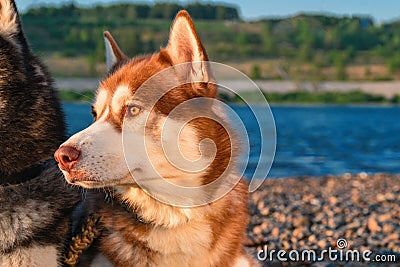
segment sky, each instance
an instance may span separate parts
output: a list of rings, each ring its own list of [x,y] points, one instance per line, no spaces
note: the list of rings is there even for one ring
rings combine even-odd
[[[373,17],[377,23],[390,21],[396,19],[400,19],[400,0],[263,0],[258,1],[252,0],[215,1],[211,0],[206,2],[213,2],[234,4],[240,8],[242,17],[250,20],[265,17],[285,17],[302,12],[313,13],[329,13],[337,15],[368,15]],[[61,3],[67,3],[72,0],[61,0],[57,1],[43,0],[16,0],[18,7],[22,11],[33,5]],[[101,3],[108,4],[119,1],[113,0],[75,0],[74,2],[79,4],[86,5]],[[155,1],[127,0],[123,2],[147,2],[152,3]],[[193,1],[172,1],[182,3],[193,2]]]

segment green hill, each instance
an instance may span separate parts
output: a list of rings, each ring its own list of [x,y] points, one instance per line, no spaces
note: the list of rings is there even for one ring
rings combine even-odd
[[[387,79],[395,76],[400,67],[400,21],[379,25],[368,17],[342,17],[301,14],[290,18],[266,19],[255,21],[246,21],[240,18],[238,9],[232,6],[192,3],[185,6],[176,3],[164,2],[152,5],[142,4],[119,4],[86,8],[71,4],[58,7],[41,7],[28,10],[22,17],[26,33],[35,50],[48,57],[64,58],[69,57],[84,57],[92,73],[96,73],[96,65],[104,61],[104,51],[102,33],[105,29],[111,31],[124,51],[131,56],[154,51],[167,41],[169,27],[176,12],[181,9],[187,9],[195,20],[195,24],[212,60],[219,61],[239,62],[248,61],[253,62],[247,69],[247,73],[257,78],[268,78],[267,72],[271,72],[261,62],[272,60],[279,60],[279,67],[293,76],[302,78],[302,73],[307,77],[322,77],[330,75],[337,79],[348,79],[348,66],[378,64],[384,66],[385,70],[378,78]],[[372,75],[375,69],[365,67],[364,76]],[[296,62],[298,66],[303,66],[298,70],[293,70],[291,62]],[[282,63],[282,59],[288,63]]]

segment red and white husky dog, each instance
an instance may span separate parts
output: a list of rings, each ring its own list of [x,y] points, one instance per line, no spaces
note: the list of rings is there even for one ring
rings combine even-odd
[[[226,128],[211,118],[196,118],[190,121],[181,129],[174,129],[174,122],[167,124],[168,116],[174,108],[188,100],[203,97],[214,99],[216,95],[216,84],[204,82],[191,82],[180,85],[168,91],[150,107],[148,101],[164,84],[177,79],[171,71],[170,76],[159,79],[137,97],[135,93],[148,79],[168,68],[173,70],[188,62],[187,76],[211,79],[212,75],[206,63],[208,57],[196,33],[192,20],[186,11],[180,11],[171,27],[168,46],[153,54],[129,59],[125,56],[109,33],[105,32],[107,66],[110,74],[101,82],[93,108],[95,122],[86,129],[74,135],[56,151],[55,156],[68,182],[86,188],[107,188],[113,191],[118,202],[123,203],[122,208],[108,206],[100,209],[104,230],[98,245],[101,254],[116,266],[253,266],[258,264],[246,253],[243,244],[248,219],[247,204],[248,199],[247,186],[228,166],[234,159],[235,145]],[[165,146],[174,143],[175,133],[179,134],[179,149],[185,158],[194,161],[208,153],[202,150],[200,142],[205,139],[212,140],[214,145],[213,159],[204,170],[193,172],[185,171],[170,162],[164,153]],[[164,187],[166,180],[178,185],[198,187],[215,181],[224,174],[224,183],[216,183],[214,190],[196,191],[192,198],[212,199],[226,183],[238,182],[227,193],[214,201],[193,207],[174,205],[174,201],[180,202],[182,196]],[[146,140],[146,154],[135,144],[134,140]],[[147,187],[138,186],[135,175],[144,177],[141,182],[151,181]],[[153,171],[148,169],[156,169],[159,176],[152,177]],[[211,101],[209,106],[203,106],[202,109],[213,109]],[[190,194],[183,196],[190,204]],[[145,132],[139,129],[145,124]]]

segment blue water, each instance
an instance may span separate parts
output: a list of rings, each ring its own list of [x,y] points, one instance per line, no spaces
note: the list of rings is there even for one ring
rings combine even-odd
[[[361,172],[374,173],[378,172],[391,173],[400,173],[400,106],[272,106],[272,110],[275,120],[277,135],[277,146],[275,158],[268,177],[309,176],[318,176],[330,174],[357,173]],[[249,134],[250,146],[250,160],[244,176],[251,177],[259,158],[261,138],[259,127],[248,108],[241,106],[233,105],[232,107],[242,119]],[[69,134],[72,134],[88,126],[92,121],[89,104],[64,103],[64,109],[66,114]],[[263,133],[263,137],[268,139],[268,134]]]

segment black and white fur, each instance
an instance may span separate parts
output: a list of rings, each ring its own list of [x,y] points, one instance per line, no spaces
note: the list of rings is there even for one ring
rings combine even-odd
[[[19,16],[13,0],[0,0],[0,183],[0,266],[62,266],[61,259],[67,236],[70,231],[70,214],[79,200],[80,193],[66,184],[61,173],[52,160],[48,160],[65,138],[65,128],[62,111],[55,91],[53,87],[53,82],[43,64],[31,52],[22,30]]]

